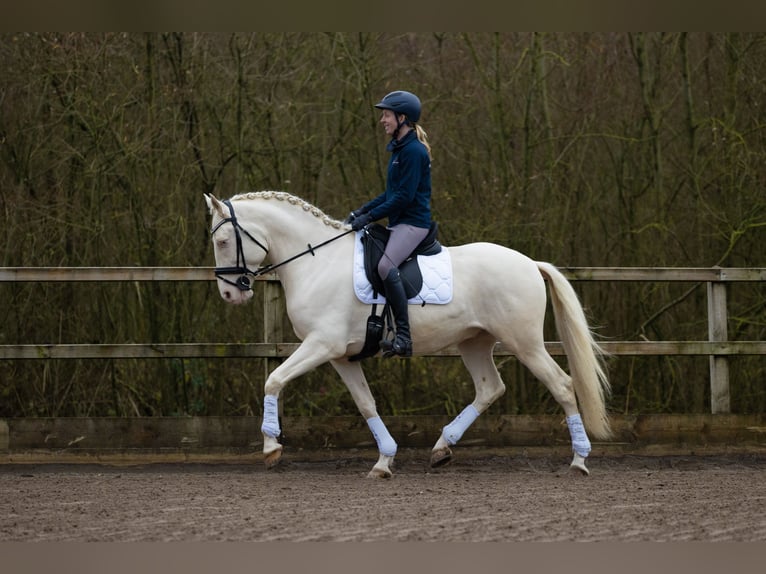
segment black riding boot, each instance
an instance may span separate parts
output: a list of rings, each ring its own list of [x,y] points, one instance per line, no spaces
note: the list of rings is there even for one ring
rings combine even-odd
[[[393,312],[396,332],[394,341],[385,340],[381,341],[380,345],[384,357],[389,357],[396,355],[409,358],[412,354],[412,343],[410,335],[408,312],[408,302],[399,271],[397,268],[391,270],[384,280],[385,296]]]

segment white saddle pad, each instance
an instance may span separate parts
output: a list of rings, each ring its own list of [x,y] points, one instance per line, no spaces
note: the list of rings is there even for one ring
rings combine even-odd
[[[453,279],[451,261],[448,249],[442,247],[441,252],[435,255],[427,256],[417,256],[418,264],[421,270],[423,284],[419,293],[409,300],[409,304],[447,304],[452,300],[453,292]],[[385,304],[385,297],[379,293],[375,298],[372,286],[365,274],[363,245],[361,239],[363,231],[359,230],[356,234],[353,262],[353,279],[355,293],[361,302],[367,304]]]

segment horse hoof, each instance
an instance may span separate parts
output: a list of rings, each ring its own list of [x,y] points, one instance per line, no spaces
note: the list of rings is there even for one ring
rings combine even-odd
[[[575,473],[578,473],[584,476],[589,476],[589,471],[585,465],[585,458],[575,453],[571,464],[570,465],[570,470]]]
[[[452,460],[452,453],[451,449],[445,447],[432,452],[430,463],[431,468],[436,468],[444,466],[449,464]]]
[[[367,477],[374,479],[389,479],[392,477],[392,473],[389,469],[385,468],[381,468],[376,466],[368,473]]]
[[[264,463],[268,471],[276,467],[280,463],[282,455],[282,448],[279,448],[269,453],[265,454],[264,459]]]

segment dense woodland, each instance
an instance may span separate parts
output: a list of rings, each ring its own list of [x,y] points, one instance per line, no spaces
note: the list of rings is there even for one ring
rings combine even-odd
[[[204,191],[224,198],[243,191],[274,189],[292,192],[339,219],[383,189],[387,154],[374,103],[392,89],[408,89],[422,97],[422,122],[433,148],[433,208],[444,245],[491,240],[560,266],[766,267],[766,34],[702,33],[174,33],[160,34],[0,34],[0,266],[213,266]],[[259,415],[262,410],[263,360],[150,360],[0,361],[0,416],[114,416]],[[257,342],[262,333],[259,298],[248,308],[231,308],[220,299],[214,283],[1,283],[0,343]],[[682,283],[576,283],[597,335],[616,340],[707,340],[706,286]],[[609,407],[615,413],[710,412],[707,357],[626,357],[609,359],[614,394]],[[406,361],[367,360],[367,373],[382,414],[455,414],[473,398],[473,386],[459,359],[418,358]],[[356,414],[352,399],[328,365],[292,383],[283,394],[285,414]],[[490,412],[509,414],[559,413],[549,392],[510,356],[497,360],[508,391]],[[730,340],[763,340],[766,329],[766,289],[758,283],[733,285],[729,292]],[[766,363],[763,357],[737,357],[731,361],[732,412],[762,413],[766,407]]]

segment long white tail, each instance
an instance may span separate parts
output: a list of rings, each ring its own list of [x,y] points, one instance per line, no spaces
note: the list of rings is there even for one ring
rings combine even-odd
[[[558,332],[568,359],[569,368],[579,407],[586,429],[593,437],[603,440],[608,439],[612,433],[606,406],[606,399],[612,391],[605,370],[604,359],[607,354],[596,342],[590,329],[581,304],[571,284],[561,272],[552,264],[544,262],[536,262],[539,270],[548,281],[550,295]]]

